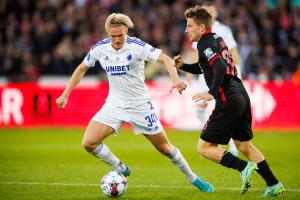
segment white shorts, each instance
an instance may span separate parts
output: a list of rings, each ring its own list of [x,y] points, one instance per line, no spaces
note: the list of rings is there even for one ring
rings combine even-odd
[[[155,110],[150,100],[141,105],[130,108],[119,108],[108,102],[106,102],[103,106],[94,116],[92,120],[102,123],[111,127],[118,133],[118,131],[121,127],[124,122],[130,123],[133,128],[135,134],[141,134],[153,135],[158,133],[162,131],[162,126],[156,114],[155,115]]]

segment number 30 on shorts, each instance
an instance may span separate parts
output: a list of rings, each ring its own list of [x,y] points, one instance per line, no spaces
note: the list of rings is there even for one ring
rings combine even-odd
[[[154,113],[150,115],[145,117],[145,120],[149,121],[148,122],[148,127],[152,127],[154,123],[155,124],[156,123],[158,118],[157,117],[155,113]]]

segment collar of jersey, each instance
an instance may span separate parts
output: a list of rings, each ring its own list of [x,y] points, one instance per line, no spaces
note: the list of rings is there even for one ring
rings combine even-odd
[[[126,40],[127,42],[127,37],[129,36],[126,36],[125,41],[122,47],[121,48],[117,50],[113,48],[112,43],[111,43],[110,47],[113,52],[119,52],[124,49],[124,48],[127,44]]]
[[[201,35],[205,35],[211,33],[213,31],[210,29],[208,29]]]

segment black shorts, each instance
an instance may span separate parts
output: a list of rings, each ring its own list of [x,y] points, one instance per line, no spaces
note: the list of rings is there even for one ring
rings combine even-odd
[[[228,101],[224,103],[218,103],[212,113],[204,127],[201,134],[200,138],[207,142],[217,144],[228,144],[230,138],[240,141],[248,141],[253,138],[252,127],[252,122],[251,105],[249,97],[247,93],[244,93],[226,100]]]

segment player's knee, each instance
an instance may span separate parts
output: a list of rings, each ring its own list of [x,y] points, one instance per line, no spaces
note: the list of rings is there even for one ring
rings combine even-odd
[[[197,147],[197,151],[201,156],[205,157],[206,153],[206,149],[204,145],[198,144]]]
[[[97,144],[91,142],[86,140],[82,140],[82,146],[87,152],[91,152],[95,150],[97,148]]]

